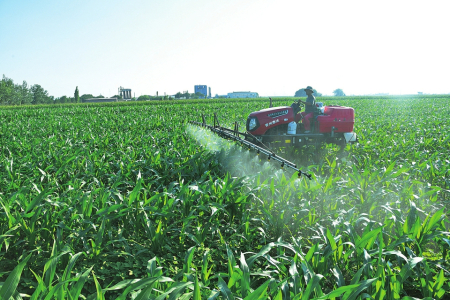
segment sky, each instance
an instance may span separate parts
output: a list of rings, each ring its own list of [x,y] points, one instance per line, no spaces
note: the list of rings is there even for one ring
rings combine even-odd
[[[293,96],[297,90],[309,86],[326,95],[332,95],[335,89],[340,88],[348,95],[387,93],[391,94],[450,93],[450,38],[448,18],[450,4],[448,0],[426,1],[404,0],[353,1],[247,0],[41,0],[0,0],[0,74],[12,79],[16,83],[40,84],[52,96],[73,96],[77,85],[81,94],[102,95],[106,97],[116,95],[119,86],[132,89],[133,95],[170,95],[185,91],[194,92],[194,85],[207,85],[213,94],[223,95],[235,91],[257,92],[261,96]]]

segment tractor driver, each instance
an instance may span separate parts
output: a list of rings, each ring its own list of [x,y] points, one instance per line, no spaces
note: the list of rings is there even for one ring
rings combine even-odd
[[[311,130],[310,125],[311,119],[313,119],[316,108],[315,98],[313,95],[313,89],[311,86],[307,86],[304,90],[307,94],[307,98],[305,102],[298,100],[299,102],[304,104],[305,106],[305,112],[300,113],[303,115],[305,131],[306,132]]]

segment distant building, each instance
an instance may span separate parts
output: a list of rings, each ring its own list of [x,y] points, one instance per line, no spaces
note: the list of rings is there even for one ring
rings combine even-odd
[[[82,103],[93,103],[110,102],[116,102],[118,101],[117,98],[88,98],[90,99],[86,99],[82,100]]]
[[[227,94],[227,98],[258,98],[259,96],[259,94],[255,92],[243,91],[241,92],[235,92],[229,93]]]
[[[119,87],[119,94],[124,100],[128,100],[132,98],[131,89],[126,89],[122,87]]]
[[[195,85],[194,88],[194,93],[200,93],[204,95],[204,97],[208,97],[208,90],[206,85]]]

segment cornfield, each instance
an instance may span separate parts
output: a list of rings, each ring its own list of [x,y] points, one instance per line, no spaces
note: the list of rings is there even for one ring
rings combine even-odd
[[[249,113],[268,106],[268,99],[170,101],[6,107],[0,109],[0,299],[357,299],[450,299],[450,226],[447,214],[450,201],[450,109],[448,96],[410,97],[353,97],[319,99],[327,104],[352,106],[356,113],[355,131],[360,143],[340,148],[326,144],[317,151],[313,149],[282,150],[285,156],[313,175],[311,182],[230,142],[220,139],[209,132],[187,124],[188,119],[199,121],[202,113],[209,119],[217,112],[222,125],[232,128],[235,121],[244,124]],[[275,105],[289,105],[293,98],[276,99]]]

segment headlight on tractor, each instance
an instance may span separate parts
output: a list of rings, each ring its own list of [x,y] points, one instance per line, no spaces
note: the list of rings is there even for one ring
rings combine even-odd
[[[252,131],[256,130],[259,126],[259,122],[258,122],[257,118],[253,117],[249,118],[248,117],[247,124],[247,131]]]

